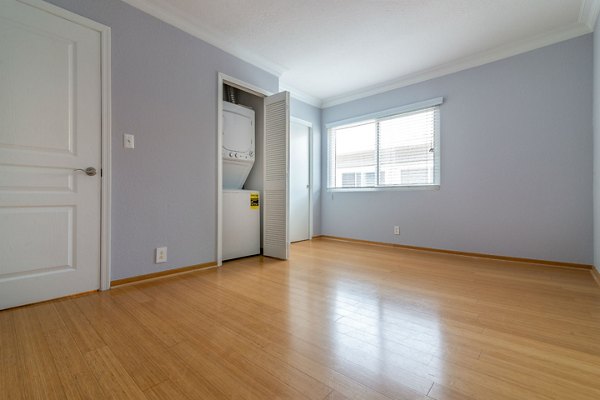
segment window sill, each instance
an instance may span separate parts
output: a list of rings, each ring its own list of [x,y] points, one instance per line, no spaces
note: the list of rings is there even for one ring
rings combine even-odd
[[[376,187],[354,188],[327,188],[327,192],[367,192],[390,191],[409,191],[432,190],[440,190],[440,184],[435,184],[433,185],[426,185],[404,186],[388,186]]]

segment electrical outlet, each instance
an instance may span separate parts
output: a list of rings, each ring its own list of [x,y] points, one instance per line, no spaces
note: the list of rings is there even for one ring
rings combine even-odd
[[[155,259],[155,263],[163,263],[167,261],[167,247],[158,247],[160,248],[156,248]]]
[[[394,235],[400,235],[400,227],[398,226],[394,226]]]
[[[124,142],[123,143],[124,148],[134,149],[134,135],[130,134],[124,134],[123,137]]]

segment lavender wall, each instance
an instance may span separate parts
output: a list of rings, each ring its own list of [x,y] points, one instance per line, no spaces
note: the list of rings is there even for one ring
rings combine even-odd
[[[436,191],[402,191],[335,193],[322,190],[322,234],[444,249],[588,264],[592,264],[592,35],[587,35],[520,55],[418,84],[325,109],[322,114],[323,124],[436,97],[443,96],[446,100],[441,109],[441,189]],[[322,153],[322,183],[326,182],[326,151]],[[400,225],[401,236],[393,236],[393,225]],[[326,137],[324,133],[321,146],[326,150]]]
[[[202,263],[216,261],[216,172],[217,72],[222,72],[275,93],[278,88],[278,78],[144,13],[118,0],[48,0],[56,5],[111,27],[112,31],[112,158],[112,280]],[[154,247],[168,246],[168,264],[154,264]],[[135,150],[125,150],[122,146],[122,133],[135,134]]]

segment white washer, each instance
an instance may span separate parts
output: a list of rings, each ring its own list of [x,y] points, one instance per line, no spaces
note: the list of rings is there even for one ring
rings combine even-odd
[[[223,237],[222,254],[223,260],[226,260],[260,254],[260,205],[259,192],[250,190],[223,190]]]
[[[242,106],[227,102],[223,102],[223,146],[222,150],[223,166],[223,189],[241,189],[245,182],[255,161],[255,114],[252,109]]]

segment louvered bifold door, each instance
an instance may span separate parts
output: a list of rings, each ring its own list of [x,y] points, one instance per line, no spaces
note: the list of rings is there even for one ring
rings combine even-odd
[[[289,255],[289,131],[289,92],[282,92],[265,98],[264,106],[265,110],[265,156],[263,206],[263,255],[281,259],[287,259]]]

